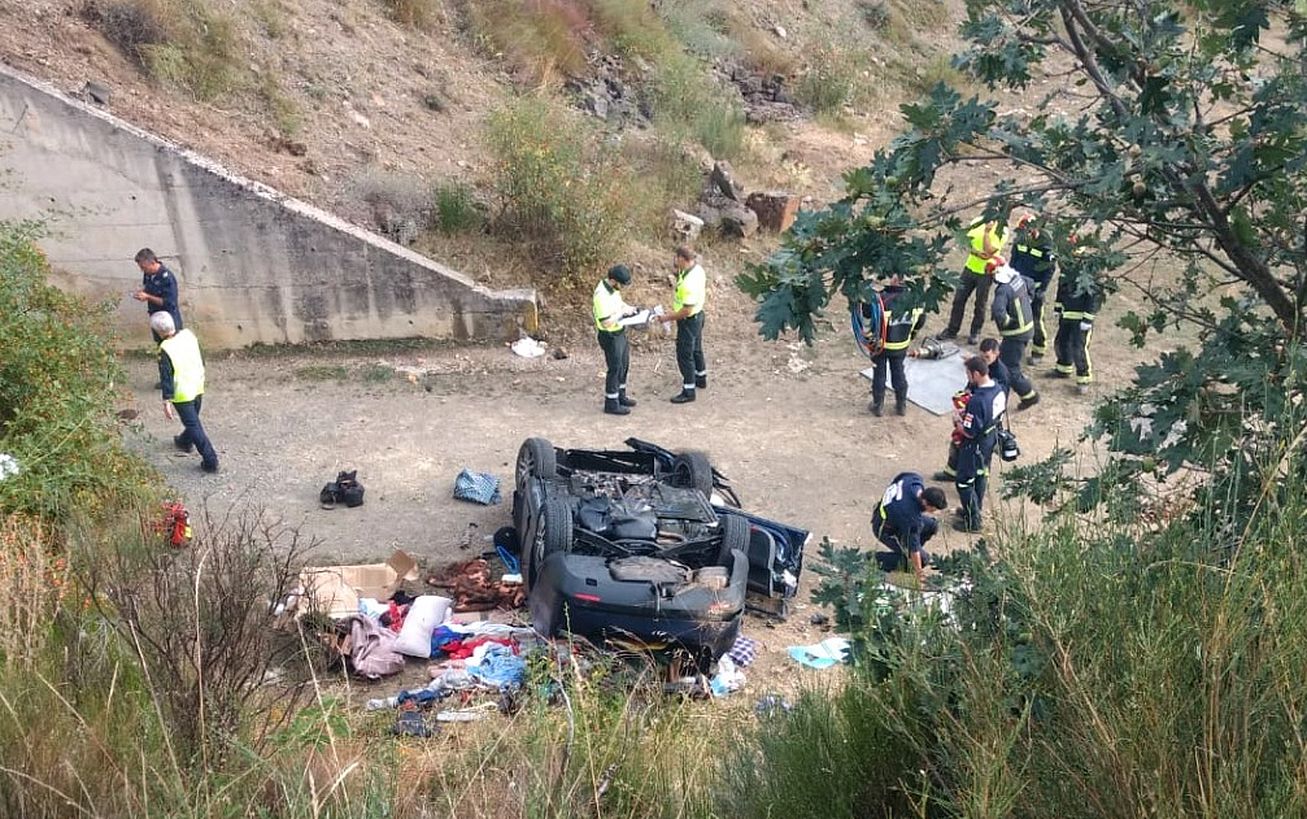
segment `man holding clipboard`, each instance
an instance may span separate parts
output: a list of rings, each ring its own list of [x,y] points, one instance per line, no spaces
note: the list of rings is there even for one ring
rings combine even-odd
[[[626,304],[619,291],[631,281],[631,271],[623,264],[612,267],[595,288],[592,304],[599,345],[604,353],[606,365],[604,414],[627,415],[637,402],[628,396],[626,382],[629,369],[630,350],[625,331],[633,317],[638,318],[641,312]]]

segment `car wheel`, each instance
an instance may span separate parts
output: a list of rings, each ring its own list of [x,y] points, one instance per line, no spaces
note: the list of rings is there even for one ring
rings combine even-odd
[[[571,507],[565,501],[555,498],[546,500],[536,524],[535,537],[531,545],[530,554],[527,563],[527,575],[524,579],[529,591],[536,581],[545,558],[556,552],[570,550],[573,538],[573,519]]]
[[[515,470],[516,487],[521,490],[528,480],[535,477],[553,478],[556,473],[556,456],[554,447],[547,439],[536,437],[525,439],[519,450]]]
[[[745,518],[734,515],[722,515],[720,519],[722,535],[722,542],[718,557],[718,564],[733,569],[734,563],[733,551],[743,551],[747,556],[751,536],[750,525]]]
[[[676,483],[682,486],[699,490],[706,496],[711,496],[714,481],[711,463],[706,453],[698,451],[686,451],[677,455],[673,465],[673,478]]]

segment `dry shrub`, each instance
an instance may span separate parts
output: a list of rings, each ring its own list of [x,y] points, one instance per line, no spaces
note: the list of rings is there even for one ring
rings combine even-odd
[[[576,0],[475,0],[465,4],[467,19],[473,32],[486,48],[539,83],[559,72],[570,75],[578,75],[586,69],[586,42],[594,27],[586,6]]]
[[[441,0],[383,0],[394,18],[401,23],[423,29],[429,28],[441,20],[442,14],[442,7]]]
[[[231,89],[238,79],[238,33],[231,14],[204,0],[90,0],[82,8],[83,17],[99,30],[129,58],[158,80],[189,92],[198,99],[211,99]]]
[[[55,556],[57,549],[54,533],[39,521],[26,516],[11,514],[0,521],[0,663],[26,668],[39,656],[49,635],[47,626],[58,614],[72,590],[65,558]]]

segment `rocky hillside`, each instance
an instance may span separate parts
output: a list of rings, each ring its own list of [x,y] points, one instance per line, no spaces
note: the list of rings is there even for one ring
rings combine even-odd
[[[726,231],[749,232],[722,186],[705,179],[715,160],[732,161],[735,191],[782,190],[814,203],[830,196],[842,171],[871,153],[897,125],[900,99],[950,72],[945,59],[961,4],[886,0],[464,0],[0,0],[0,60],[75,93],[89,90],[112,113],[217,159],[238,171],[390,235],[499,285],[524,281],[566,293],[567,273],[587,273],[616,254],[661,260],[673,208],[710,218],[726,213]],[[714,192],[714,209],[698,202],[705,189]]]

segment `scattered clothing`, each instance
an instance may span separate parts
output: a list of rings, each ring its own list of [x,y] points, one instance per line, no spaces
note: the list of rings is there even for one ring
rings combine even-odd
[[[397,673],[404,668],[406,660],[395,648],[396,635],[368,617],[356,616],[350,618],[350,663],[356,674],[372,680]]]
[[[485,652],[479,664],[468,668],[468,673],[475,678],[502,690],[520,687],[524,683],[526,668],[525,660],[514,653],[511,647],[500,645],[492,645]]]
[[[481,611],[491,608],[510,609],[520,608],[525,602],[525,587],[519,583],[505,582],[497,573],[491,571],[488,561],[478,558],[473,560],[451,564],[438,570],[427,578],[428,585],[449,590],[448,596],[454,600],[453,607],[454,612]]]
[[[727,654],[738,667],[747,667],[755,660],[760,642],[740,633]]]
[[[745,675],[736,666],[733,660],[727,655],[719,659],[716,673],[710,680],[710,689],[714,697],[723,697],[744,687],[746,680]]]
[[[456,478],[453,494],[453,498],[488,505],[498,504],[501,500],[500,485],[499,478],[493,475],[475,472],[468,469],[463,469]]]
[[[794,660],[807,667],[821,670],[829,668],[839,663],[845,662],[851,645],[847,639],[836,637],[831,637],[817,644],[805,646],[793,646],[788,649],[788,653]]]

